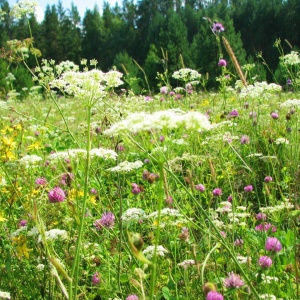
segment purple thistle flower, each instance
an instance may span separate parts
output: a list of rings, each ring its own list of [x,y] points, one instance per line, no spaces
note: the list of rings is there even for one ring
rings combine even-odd
[[[266,256],[260,256],[259,260],[258,261],[259,266],[264,267],[262,268],[267,268],[271,267],[272,263],[272,259],[270,257]]]
[[[222,294],[219,293],[215,291],[212,291],[208,292],[206,296],[206,300],[222,300],[224,299],[222,295]]]
[[[249,144],[250,140],[249,136],[245,135],[244,134],[241,138],[241,141],[240,139],[241,144]]]
[[[222,189],[220,188],[215,188],[212,193],[214,197],[215,196],[221,196],[222,194]]]
[[[41,178],[37,178],[35,181],[35,184],[38,185],[43,186],[47,184],[48,183],[46,179],[43,177],[39,177]]]
[[[65,200],[66,196],[64,191],[59,187],[54,187],[53,189],[49,191],[48,196],[49,202],[52,203],[63,202]]]
[[[278,119],[279,118],[279,114],[275,112],[273,112],[270,114],[273,119]]]
[[[214,20],[213,28],[212,26],[212,31],[215,33],[219,33],[225,30],[222,24],[215,21]]]
[[[92,284],[94,285],[98,285],[100,282],[100,276],[98,272],[97,272],[93,274],[92,280]]]
[[[101,227],[112,228],[114,225],[115,217],[113,213],[111,212],[106,212],[102,214],[102,218],[95,221],[93,225],[96,227],[96,230],[100,230],[103,228]]]
[[[176,95],[175,94],[175,92],[174,91],[170,91],[169,95],[172,96]]]
[[[224,282],[224,286],[227,288],[239,288],[243,286],[244,285],[244,281],[242,280],[240,276],[232,272],[230,272],[227,278],[225,278]]]
[[[264,178],[264,182],[268,183],[273,181],[273,178],[271,176],[267,176]]]
[[[273,237],[268,237],[266,241],[265,248],[268,251],[272,252],[276,252],[276,253],[282,250],[282,246],[280,242],[277,238]]]
[[[252,192],[253,190],[253,186],[252,185],[248,185],[244,187],[244,191],[247,192]]]
[[[128,300],[139,300],[139,297],[137,295],[133,294],[131,295],[130,295],[125,299]]]
[[[195,187],[196,190],[202,192],[206,191],[205,190],[205,188],[203,184],[197,184]]]
[[[232,195],[229,195],[227,199],[228,202],[232,203],[233,198]]]
[[[224,59],[220,59],[218,63],[218,66],[222,67],[226,67],[227,65],[227,61]]]

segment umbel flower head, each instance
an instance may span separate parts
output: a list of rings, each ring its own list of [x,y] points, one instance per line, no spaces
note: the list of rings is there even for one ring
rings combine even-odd
[[[208,119],[205,115],[195,111],[188,112],[186,113],[179,109],[169,109],[171,110],[158,111],[151,114],[146,112],[134,113],[130,115],[125,119],[113,125],[108,129],[103,132],[105,135],[114,136],[126,133],[131,133],[135,134],[139,132],[150,132],[148,131],[167,129],[172,130],[180,128],[184,128],[188,131],[194,130],[199,132],[204,130],[208,130],[212,127]]]

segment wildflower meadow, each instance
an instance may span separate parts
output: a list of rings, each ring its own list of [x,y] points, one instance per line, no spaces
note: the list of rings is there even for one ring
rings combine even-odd
[[[252,65],[240,66],[226,38],[226,23],[207,23],[220,48],[217,81],[220,89],[208,92],[205,87],[205,75],[184,65],[176,72],[159,74],[159,91],[144,90],[140,95],[125,87],[125,76],[113,67],[108,73],[98,69],[96,60],[82,59],[80,65],[67,61],[61,63],[37,58],[33,40],[7,42],[10,46],[9,59],[21,61],[26,67],[27,55],[36,58],[36,68],[28,68],[34,84],[26,96],[21,96],[13,87],[13,74],[6,75],[11,87],[7,95],[0,102],[0,299],[47,299],[142,300],[163,299],[167,300],[278,299],[300,299],[299,283],[300,251],[299,235],[300,215],[299,201],[300,183],[300,106],[299,79],[300,54],[296,51],[281,55],[280,62],[288,80],[284,87],[276,83],[256,80],[256,76],[249,76]],[[14,10],[15,17],[26,14],[34,8],[30,5]],[[234,70],[230,71],[222,52],[227,52]]]

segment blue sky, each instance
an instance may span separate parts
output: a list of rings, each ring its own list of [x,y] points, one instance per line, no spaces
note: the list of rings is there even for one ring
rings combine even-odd
[[[114,4],[118,3],[121,7],[122,4],[122,0],[70,0],[62,0],[63,7],[66,9],[70,8],[72,2],[76,5],[81,17],[83,17],[86,10],[87,9],[93,9],[95,5],[96,3],[101,11],[104,1],[109,3],[111,7],[116,5]],[[37,16],[40,22],[43,17],[43,12],[44,12],[47,5],[48,4],[50,5],[57,4],[59,0],[34,0],[39,3],[39,7],[37,10]],[[19,1],[15,0],[8,0],[8,2],[11,6]]]

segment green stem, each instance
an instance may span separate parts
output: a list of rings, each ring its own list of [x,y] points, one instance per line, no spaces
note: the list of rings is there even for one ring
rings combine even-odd
[[[71,276],[72,280],[69,284],[69,299],[76,299],[77,297],[78,279],[79,275],[80,263],[80,254],[82,238],[84,232],[84,228],[86,208],[88,193],[89,176],[90,170],[90,161],[91,139],[90,131],[91,125],[91,107],[92,106],[88,105],[87,110],[87,146],[86,144],[87,155],[85,169],[85,174],[84,193],[82,206],[80,220],[78,235],[76,244],[74,261],[71,272]]]
[[[164,190],[163,181],[164,175],[163,162],[159,162],[159,171],[160,179],[159,177],[158,196],[158,209],[157,207],[158,213],[157,218],[157,222],[156,226],[157,226],[155,234],[155,243],[153,259],[151,279],[150,286],[150,295],[149,299],[152,300],[154,295],[154,291],[156,282],[157,268],[157,248],[159,244],[160,236],[160,228],[161,214],[162,206],[164,195]]]

